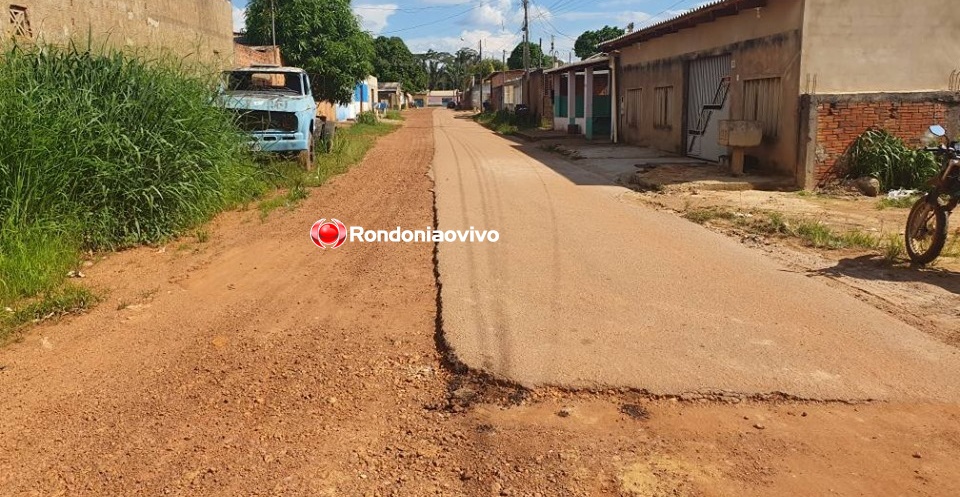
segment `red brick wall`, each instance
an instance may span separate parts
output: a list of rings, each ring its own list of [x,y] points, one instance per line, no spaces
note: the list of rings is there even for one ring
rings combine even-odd
[[[895,96],[885,99],[862,99],[854,96],[844,99],[818,102],[815,107],[817,118],[815,179],[819,186],[844,175],[843,158],[852,144],[861,134],[869,129],[884,129],[900,137],[910,146],[921,146],[921,140],[930,124],[945,124],[950,104],[934,99],[922,100],[902,99]]]
[[[260,47],[261,50],[236,43],[234,46],[234,62],[236,67],[247,67],[256,64],[268,65],[280,63],[280,52],[279,47]]]

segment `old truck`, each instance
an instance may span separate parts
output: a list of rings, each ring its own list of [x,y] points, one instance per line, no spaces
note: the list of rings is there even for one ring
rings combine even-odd
[[[285,153],[295,153],[302,167],[310,170],[313,166],[316,135],[318,131],[317,106],[312,93],[309,77],[301,68],[261,65],[250,66],[223,72],[220,96],[221,105],[235,112],[239,126],[251,135],[251,147],[268,152]]]

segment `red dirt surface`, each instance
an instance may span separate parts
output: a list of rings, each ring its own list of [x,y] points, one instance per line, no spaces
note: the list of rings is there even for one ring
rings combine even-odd
[[[40,326],[0,352],[0,495],[370,496],[815,495],[955,495],[960,482],[960,407],[949,405],[833,405],[768,402],[716,403],[697,400],[654,400],[632,392],[571,393],[555,391],[528,392],[450,367],[437,341],[433,246],[429,244],[348,244],[337,250],[319,250],[307,235],[314,220],[333,217],[368,229],[433,225],[432,184],[428,174],[433,158],[432,111],[413,111],[401,130],[381,139],[360,166],[316,190],[295,210],[275,212],[262,223],[256,209],[223,214],[209,228],[209,242],[185,241],[113,254],[87,270],[87,283],[105,293],[106,301],[87,315]]]

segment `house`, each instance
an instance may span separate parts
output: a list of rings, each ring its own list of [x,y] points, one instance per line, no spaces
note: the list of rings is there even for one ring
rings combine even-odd
[[[723,160],[731,151],[718,144],[721,120],[747,121],[762,128],[762,143],[746,151],[759,170],[793,177],[798,186],[812,188],[843,173],[842,159],[851,142],[869,127],[885,128],[916,146],[928,125],[949,120],[948,127],[956,132],[960,84],[960,45],[949,36],[960,23],[960,11],[948,0],[718,0],[666,21],[600,44],[601,49],[609,54],[614,100],[613,141],[649,146],[711,161]]]
[[[229,0],[182,0],[178,2],[142,0],[114,1],[92,0],[17,0],[4,6],[3,20],[0,24],[0,38],[7,39],[42,40],[48,43],[63,44],[73,40],[84,42],[91,36],[95,44],[104,43],[125,47],[132,46],[166,50],[176,55],[197,57],[201,60],[228,66],[233,56],[233,31],[232,8]]]
[[[404,92],[399,82],[383,82],[378,84],[377,101],[386,103],[388,108],[399,110],[405,108],[409,105],[409,94]]]
[[[610,85],[609,57],[601,55],[543,71],[549,85],[552,104],[552,126],[555,130],[584,135],[588,139],[602,138],[609,139],[612,127],[612,107]]]
[[[368,76],[365,80],[358,82],[355,88],[350,102],[338,104],[335,109],[337,121],[355,120],[360,113],[373,111],[377,98],[377,94],[378,82],[376,77],[372,76]]]
[[[489,83],[490,88],[489,99],[492,111],[507,110],[512,110],[517,104],[521,103],[523,70],[509,70],[495,72],[486,77],[484,81]]]
[[[481,110],[484,101],[489,101],[490,99],[491,90],[489,82],[483,81],[482,82],[473,84],[464,94],[462,104],[467,108],[477,110]]]
[[[427,93],[427,97],[426,106],[447,106],[448,103],[452,101],[459,104],[459,90],[432,90]]]

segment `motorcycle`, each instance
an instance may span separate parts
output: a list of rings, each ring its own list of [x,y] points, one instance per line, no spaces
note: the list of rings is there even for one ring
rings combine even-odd
[[[941,146],[924,148],[929,152],[933,152],[941,162],[941,169],[931,181],[931,190],[913,205],[907,221],[905,236],[907,253],[914,263],[922,265],[931,263],[939,256],[945,245],[948,232],[949,215],[960,202],[960,142],[948,140],[946,130],[941,126],[935,125],[930,127],[930,133],[942,142]]]

